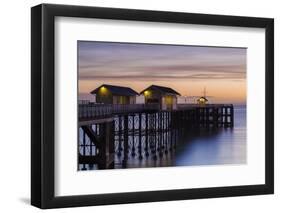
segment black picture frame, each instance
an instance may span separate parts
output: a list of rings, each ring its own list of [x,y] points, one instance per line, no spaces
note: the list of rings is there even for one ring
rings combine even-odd
[[[44,4],[31,8],[31,204],[37,207],[45,209],[50,208],[69,207],[127,203],[162,201],[204,198],[214,198],[219,197],[270,194],[274,193],[274,20],[270,18],[264,18],[231,16],[185,13],[141,10],[119,9],[97,7],[75,6]],[[265,184],[257,185],[235,186],[216,187],[212,188],[184,189],[157,191],[153,191],[122,193],[65,196],[57,197],[54,194],[55,184],[54,157],[54,131],[55,113],[54,62],[55,56],[54,52],[55,48],[54,43],[54,21],[57,16],[69,17],[92,18],[139,21],[170,23],[195,24],[206,25],[231,26],[257,28],[264,28],[266,36],[265,61],[266,106],[265,151]]]

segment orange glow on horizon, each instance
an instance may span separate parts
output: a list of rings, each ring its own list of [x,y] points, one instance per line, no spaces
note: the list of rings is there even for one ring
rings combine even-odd
[[[124,86],[129,87],[138,92],[139,92],[153,84],[164,86],[172,88],[181,94],[181,96],[188,96],[186,97],[195,96],[203,96],[203,90],[205,86],[207,91],[206,96],[210,102],[230,103],[246,103],[246,80],[238,81],[224,81],[220,80],[200,81],[168,81],[150,82],[132,81],[128,82],[127,80],[121,81],[113,81],[101,82],[93,80],[79,80],[79,93],[88,93],[102,84],[100,83],[105,83],[120,86]],[[149,91],[145,91],[143,95],[149,95]]]

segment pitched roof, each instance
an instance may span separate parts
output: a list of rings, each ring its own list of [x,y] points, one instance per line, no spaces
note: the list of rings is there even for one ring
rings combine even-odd
[[[196,100],[205,99],[203,100],[208,101],[208,99],[206,97],[202,96],[200,97]]]
[[[137,92],[132,89],[128,87],[117,86],[113,85],[104,84],[92,91],[91,90],[91,94],[96,94],[101,87],[104,87],[108,89],[113,95],[118,95],[131,96],[140,95]]]
[[[180,93],[179,93],[173,89],[168,87],[160,86],[156,85],[152,85],[150,86],[141,92],[140,94],[143,94],[145,90],[151,89],[152,90],[156,90],[161,91],[159,92],[166,94],[164,93],[168,94],[166,93],[171,94],[180,95]]]

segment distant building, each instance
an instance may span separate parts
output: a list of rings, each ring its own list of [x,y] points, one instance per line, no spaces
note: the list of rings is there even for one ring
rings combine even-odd
[[[158,104],[160,105],[160,109],[165,110],[172,110],[177,109],[177,96],[180,95],[180,94],[171,88],[167,87],[159,86],[155,85],[151,85],[151,86],[142,91],[140,94],[143,94],[145,98],[145,103],[148,104]]]
[[[102,85],[91,92],[91,94],[95,94],[96,96],[96,103],[113,104],[135,104],[136,102],[136,96],[139,95],[137,92],[132,89],[128,87],[124,87],[111,85],[104,84]]]
[[[207,98],[202,96],[203,97],[198,98],[197,100],[197,104],[202,105],[204,105],[208,103],[208,99]]]
[[[199,97],[197,100],[197,104],[202,105],[206,105],[208,103],[208,99],[206,97],[206,87],[204,87],[203,94],[203,96]]]

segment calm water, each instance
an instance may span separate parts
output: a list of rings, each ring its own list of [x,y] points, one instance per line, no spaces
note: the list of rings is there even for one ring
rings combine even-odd
[[[222,129],[216,132],[208,133],[206,132],[196,133],[187,140],[185,145],[184,144],[176,150],[174,161],[174,166],[201,165],[207,165],[230,164],[242,164],[246,163],[247,156],[246,129],[246,107],[234,107],[234,128]]]

